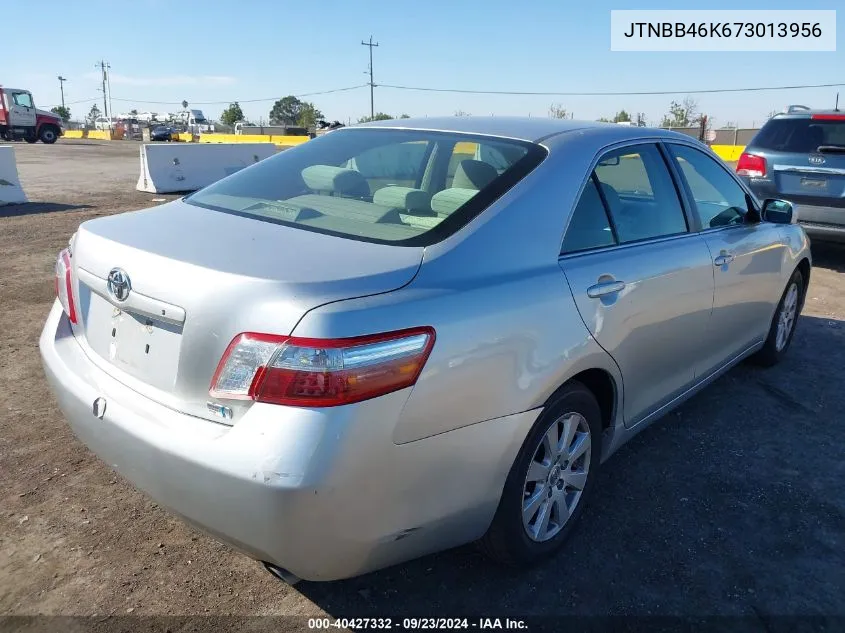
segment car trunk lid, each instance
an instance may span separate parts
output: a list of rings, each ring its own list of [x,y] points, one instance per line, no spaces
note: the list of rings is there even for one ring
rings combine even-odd
[[[250,403],[224,403],[232,409],[232,419],[221,419],[219,407],[209,406],[208,390],[212,375],[228,343],[240,332],[251,331],[288,335],[308,310],[329,302],[387,292],[407,284],[415,275],[422,260],[422,248],[397,247],[347,239],[219,212],[176,201],[151,209],[83,222],[72,244],[72,255],[80,317],[73,330],[93,362],[131,388],[176,410],[218,421],[234,422]]]

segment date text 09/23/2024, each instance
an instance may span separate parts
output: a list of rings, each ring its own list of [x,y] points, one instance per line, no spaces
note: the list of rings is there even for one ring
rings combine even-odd
[[[404,618],[400,619],[388,618],[312,618],[308,620],[308,628],[312,630],[344,629],[361,630],[441,630],[445,629],[466,630],[524,630],[528,628],[524,620],[509,618],[455,618],[434,617],[430,618]]]

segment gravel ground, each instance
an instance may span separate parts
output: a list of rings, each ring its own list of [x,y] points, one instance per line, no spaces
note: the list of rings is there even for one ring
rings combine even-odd
[[[157,196],[136,192],[138,144],[60,140],[55,146],[15,144],[20,176],[33,204],[0,209],[0,332],[0,359],[0,604],[0,615],[96,615],[88,625],[114,614],[130,629],[157,622],[135,616],[207,616],[203,619],[172,620],[156,630],[234,630],[232,616],[418,617],[472,615],[490,617],[561,616],[744,616],[749,629],[772,630],[781,615],[845,617],[845,462],[842,458],[845,439],[845,249],[818,249],[807,304],[786,362],[768,371],[742,365],[624,447],[601,471],[597,493],[569,543],[557,558],[530,571],[512,572],[490,565],[470,548],[461,548],[345,582],[284,586],[255,563],[179,522],[105,466],[73,437],[46,386],[36,342],[53,297],[52,269],[55,255],[82,220],[150,205]],[[274,630],[305,628],[306,619],[240,620],[238,629],[272,622]],[[61,620],[0,620],[0,627],[34,630],[35,621],[52,628],[74,629]]]

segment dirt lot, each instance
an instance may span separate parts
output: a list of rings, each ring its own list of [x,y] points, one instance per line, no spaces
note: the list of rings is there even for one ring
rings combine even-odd
[[[603,468],[595,498],[569,545],[556,560],[528,572],[512,573],[490,565],[467,547],[349,581],[323,585],[302,583],[293,589],[274,579],[257,564],[181,524],[107,468],[72,436],[48,391],[38,357],[37,338],[53,298],[52,269],[55,255],[82,220],[153,204],[155,196],[133,191],[138,169],[136,143],[61,141],[54,146],[15,144],[21,180],[34,204],[0,209],[0,359],[0,615],[36,615],[124,615],[228,615],[432,616],[623,615],[746,616],[761,631],[778,615],[845,615],[845,459],[845,389],[845,249],[818,250],[806,307],[787,361],[771,371],[741,365],[673,414],[637,437]],[[169,630],[199,630],[227,620],[209,619],[168,624]],[[306,620],[279,620],[275,630],[303,625]]]

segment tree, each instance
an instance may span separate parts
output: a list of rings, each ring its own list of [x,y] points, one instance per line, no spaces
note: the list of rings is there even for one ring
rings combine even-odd
[[[566,108],[565,108],[560,104],[556,104],[552,103],[549,108],[549,117],[556,119],[565,119],[570,118],[570,116]]]
[[[776,110],[772,110],[768,113],[767,118],[767,119],[771,119],[772,118],[780,112]]]
[[[698,103],[690,97],[686,97],[680,103],[673,100],[670,105],[669,113],[662,118],[661,127],[690,127],[697,126],[700,121],[700,117],[698,109]]]
[[[91,122],[93,122],[99,117],[101,113],[97,105],[93,104],[86,118]]]
[[[225,124],[231,126],[244,119],[244,115],[238,102],[237,101],[230,104],[222,113],[220,117],[220,121]]]
[[[457,110],[454,114],[454,116],[458,117],[467,116],[471,116],[471,114],[465,111],[461,110]]]
[[[411,118],[408,114],[404,114],[404,113],[398,118],[403,119],[407,119]]]
[[[307,126],[313,125],[319,119],[323,118],[322,114],[312,103],[304,102],[294,96],[290,95],[275,102],[270,112],[269,116],[271,125]]]
[[[632,120],[630,115],[624,109],[616,113],[614,117],[613,122],[617,123],[624,122],[631,122]]]
[[[137,109],[132,109],[130,112],[131,115],[136,116],[139,114]]]
[[[391,120],[395,118],[388,114],[381,112],[377,112],[373,117],[367,116],[358,118],[358,123],[364,123],[374,121]]]
[[[722,125],[720,129],[734,129],[738,127],[735,122],[731,121],[729,121]]]
[[[188,105],[189,105],[187,101],[185,100],[184,99],[181,103],[183,109],[187,109]]]
[[[323,113],[315,107],[313,103],[307,102],[301,102],[301,108],[297,118],[297,124],[299,127],[310,128],[315,127],[318,120],[323,119]]]
[[[636,125],[639,127],[646,127],[647,125],[644,113],[637,113],[636,118]]]
[[[70,109],[64,106],[56,106],[51,108],[51,112],[57,114],[64,122],[68,122],[71,116]]]

